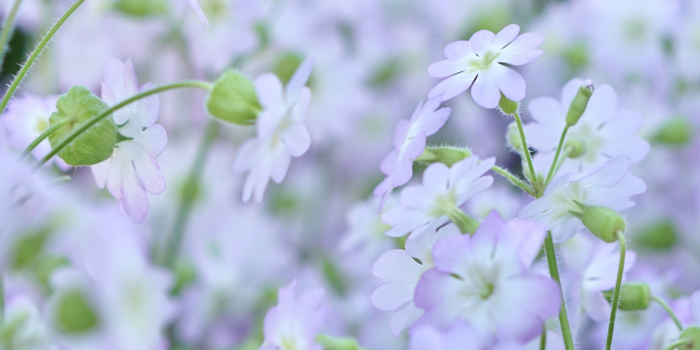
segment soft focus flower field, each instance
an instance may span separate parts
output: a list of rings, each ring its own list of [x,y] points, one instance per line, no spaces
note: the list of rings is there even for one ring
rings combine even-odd
[[[0,0],[2,49],[0,119],[0,350],[594,350],[700,350],[700,1],[691,0]]]

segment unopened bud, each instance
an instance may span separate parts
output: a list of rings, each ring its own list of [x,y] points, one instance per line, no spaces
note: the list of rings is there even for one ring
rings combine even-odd
[[[347,337],[333,337],[325,334],[321,334],[317,336],[316,340],[322,345],[324,350],[364,350],[357,343],[355,339]]]
[[[513,115],[517,112],[519,107],[519,103],[511,100],[506,97],[501,92],[501,98],[499,102],[499,107],[502,112],[507,115]]]
[[[303,61],[303,57],[299,54],[294,52],[286,52],[277,57],[276,61],[274,62],[272,72],[276,75],[285,86],[289,80],[290,80],[294,73]]]
[[[653,138],[653,140],[659,143],[675,146],[681,146],[689,143],[693,136],[693,127],[686,118],[680,117],[675,117],[668,121],[660,127]]]
[[[168,9],[166,3],[162,0],[118,0],[113,5],[115,9],[127,15],[135,17],[148,17],[166,13]]]
[[[456,163],[469,157],[472,155],[471,151],[467,148],[453,147],[449,147],[426,147],[421,155],[415,160],[419,162],[430,163],[442,163],[450,167]]]
[[[92,304],[84,294],[84,293],[76,289],[64,293],[57,302],[55,313],[55,318],[56,326],[62,333],[74,335],[84,334],[96,328],[99,322],[97,314]]]
[[[506,141],[509,147],[515,151],[519,153],[523,153],[523,146],[521,137],[518,128],[517,123],[513,122],[514,123],[509,124],[506,134]]]
[[[568,126],[572,126],[576,124],[583,114],[586,108],[594,89],[591,80],[585,80],[579,88],[577,93],[572,101],[566,116],[566,122]]]
[[[645,225],[645,228],[635,234],[635,244],[636,244],[647,249],[662,251],[670,249],[675,246],[678,240],[678,233],[676,228],[672,221],[667,219],[665,219],[649,225]]]
[[[585,154],[586,150],[586,143],[580,140],[570,140],[566,142],[565,147],[569,152],[568,155],[569,158],[577,158]]]
[[[644,310],[648,308],[652,300],[652,294],[649,285],[645,283],[635,282],[631,282],[629,283],[622,283],[620,291],[620,296],[619,309],[629,311]],[[606,299],[611,302],[613,295],[613,290],[610,290],[602,292]]]
[[[207,97],[206,104],[207,110],[211,116],[232,123],[242,125],[254,125],[261,108],[255,90],[254,84],[249,78],[237,71],[233,70],[227,70],[214,84]]]
[[[579,218],[587,229],[595,236],[608,243],[612,243],[618,241],[618,232],[624,232],[626,228],[626,223],[623,217],[611,208],[598,206],[587,206],[580,203],[577,203],[582,210],[582,212],[571,212],[571,214]]]
[[[682,350],[700,350],[700,326],[688,326],[680,333],[679,340],[686,340],[689,342],[685,345],[682,345],[676,348]]]

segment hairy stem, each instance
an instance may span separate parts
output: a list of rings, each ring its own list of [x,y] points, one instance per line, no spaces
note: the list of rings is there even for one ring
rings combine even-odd
[[[551,231],[548,231],[545,241],[546,256],[548,263],[549,270],[551,278],[558,284],[560,290],[561,300],[561,307],[559,317],[563,339],[564,341],[566,350],[575,350],[572,334],[565,305],[563,292],[561,286],[560,278],[557,264],[557,260]]]
[[[620,288],[621,290],[622,279],[624,272],[624,268],[626,252],[626,244],[624,235],[621,231],[617,231],[617,235],[620,246],[620,256],[617,277],[616,283],[613,295],[612,307],[609,324],[606,345],[606,350],[610,350],[612,346],[613,335],[614,331],[616,316],[619,304]]]
[[[547,186],[558,169],[558,159],[562,150],[566,135],[570,126],[568,124],[563,130],[561,135],[557,149],[552,163],[545,181],[545,187]]]
[[[668,304],[660,298],[656,296],[652,295],[651,299],[657,303],[663,308],[664,308],[675,324],[679,330],[680,331],[684,330],[682,324]]]
[[[495,172],[501,175],[507,179],[513,184],[518,187],[532,196],[534,196],[534,191],[531,186],[526,183],[522,180],[505,169],[501,167],[497,166],[493,166],[492,169]]]
[[[20,155],[20,160],[22,160],[28,156],[37,146],[51,134],[55,131],[64,126],[70,123],[74,122],[74,119],[68,118],[60,121],[55,124],[49,126],[46,130],[30,143]]]
[[[15,18],[17,14],[22,1],[23,0],[15,0],[12,7],[10,11],[7,15],[3,23],[2,28],[0,32],[0,68],[3,66],[4,60],[8,47],[8,43],[12,33],[14,30]]]
[[[530,153],[528,144],[526,138],[522,121],[518,112],[513,114],[517,125],[521,140],[523,152],[525,156],[529,171],[530,171],[530,178],[532,183],[532,187],[536,192],[538,191],[537,178],[535,170]]]
[[[48,43],[53,37],[58,30],[65,22],[77,9],[86,0],[77,0],[52,27],[37,45],[12,82],[0,103],[0,114],[2,114],[14,93],[25,76]]]

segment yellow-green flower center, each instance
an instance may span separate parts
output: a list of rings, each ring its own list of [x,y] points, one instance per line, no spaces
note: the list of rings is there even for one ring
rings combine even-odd
[[[483,56],[478,59],[473,60],[469,62],[469,67],[471,71],[482,71],[488,69],[494,61],[495,61],[499,54],[491,51],[487,51]]]

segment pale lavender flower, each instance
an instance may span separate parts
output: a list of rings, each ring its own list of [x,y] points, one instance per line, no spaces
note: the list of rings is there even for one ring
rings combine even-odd
[[[543,197],[535,200],[522,209],[518,214],[520,218],[531,218],[545,224],[552,232],[554,243],[563,243],[585,228],[580,219],[575,216],[570,212],[580,212],[580,207],[576,202],[586,205],[607,207],[619,211],[629,208],[636,204],[628,198],[634,195],[642,193],[646,190],[646,185],[642,180],[629,172],[630,160],[627,156],[620,156],[607,162],[590,172],[572,178],[572,174],[565,174],[554,179],[545,190]]]
[[[497,107],[501,97],[501,93],[511,100],[516,101],[521,101],[525,97],[526,84],[524,78],[509,66],[519,66],[528,63],[541,55],[542,51],[536,48],[544,41],[544,37],[538,33],[531,32],[518,35],[521,27],[511,24],[502,29],[498,34],[485,30],[478,31],[467,41],[457,41],[446,46],[444,52],[447,59],[432,64],[428,69],[429,74],[436,78],[447,78],[431,89],[428,98],[439,98],[443,101],[449,100],[471,88],[471,93],[475,102],[485,108],[493,108]]]
[[[491,158],[481,161],[475,155],[454,164],[450,169],[443,163],[432,164],[424,171],[422,184],[408,187],[402,190],[400,197],[400,205],[388,211],[382,215],[383,221],[393,227],[385,233],[392,237],[399,237],[411,233],[410,239],[416,239],[425,232],[434,231],[449,221],[447,212],[461,206],[470,198],[488,188],[493,182],[493,178],[489,176],[483,176],[495,163],[495,159]]]
[[[164,149],[167,143],[166,130],[159,124],[155,124],[160,112],[160,100],[158,96],[151,96],[136,102],[112,114],[120,134],[132,139],[118,142],[110,158],[91,167],[97,185],[101,188],[107,187],[109,191],[119,202],[120,209],[135,222],[142,222],[148,212],[149,206],[147,194],[159,194],[165,190],[165,180],[155,159]],[[139,88],[132,61],[128,60],[124,63],[116,59],[111,59],[107,64],[102,89],[102,99],[109,105],[114,105],[142,91],[150,89],[154,86],[148,82]]]
[[[298,296],[297,291],[297,283],[295,279],[291,284],[279,290],[278,299],[278,305],[269,310],[264,320],[264,332],[265,340],[259,350],[294,350],[298,349],[319,350],[324,348],[316,342],[316,337],[326,321],[328,311],[322,300],[325,291],[321,288],[309,289]]]
[[[305,85],[310,76],[313,64],[313,58],[307,58],[298,68],[284,89],[278,77],[270,73],[262,75],[255,80],[255,87],[258,98],[263,109],[259,114],[256,121],[256,137],[245,142],[241,147],[235,161],[234,172],[242,172],[249,171],[243,190],[243,200],[248,202],[253,196],[256,202],[261,202],[270,179],[279,184],[285,177],[292,157],[299,157],[306,153],[310,146],[311,141],[309,133],[304,123],[311,96],[310,90]]]
[[[506,222],[495,211],[484,220],[473,236],[465,235],[443,238],[434,245],[433,256],[436,267],[423,275],[415,291],[416,306],[427,310],[421,322],[428,322],[445,327],[460,321],[469,322],[483,334],[491,333],[501,340],[529,341],[541,333],[542,325],[547,318],[557,315],[560,305],[560,291],[556,283],[548,277],[530,272],[530,267],[539,253],[546,234],[546,228],[539,223],[517,219]]]
[[[425,148],[427,137],[437,132],[444,125],[452,110],[446,107],[438,109],[441,102],[439,99],[431,99],[424,104],[420,102],[416,108],[410,120],[403,119],[395,126],[393,144],[394,149],[384,157],[380,166],[382,173],[388,176],[374,189],[374,195],[382,198],[380,206],[383,206],[384,202],[393,189],[407,183],[413,175],[412,169],[414,160],[422,154]]]
[[[479,350],[483,349],[486,342],[481,334],[476,329],[466,322],[460,321],[444,330],[428,324],[422,324],[418,325],[412,329],[409,350]]]
[[[618,110],[617,95],[610,85],[596,86],[583,115],[575,125],[569,128],[566,138],[567,144],[574,142],[582,148],[582,153],[574,158],[567,156],[560,168],[561,173],[571,172],[580,173],[587,172],[613,158],[624,155],[628,156],[632,163],[638,163],[646,156],[650,147],[648,143],[637,135],[644,121],[643,116],[634,111],[626,109]],[[538,151],[534,158],[536,168],[545,175],[554,159],[561,133],[566,124],[566,115],[570,105],[583,81],[577,78],[568,82],[562,90],[561,102],[550,97],[540,97],[530,102],[528,108],[535,121],[524,126],[530,145]]]

